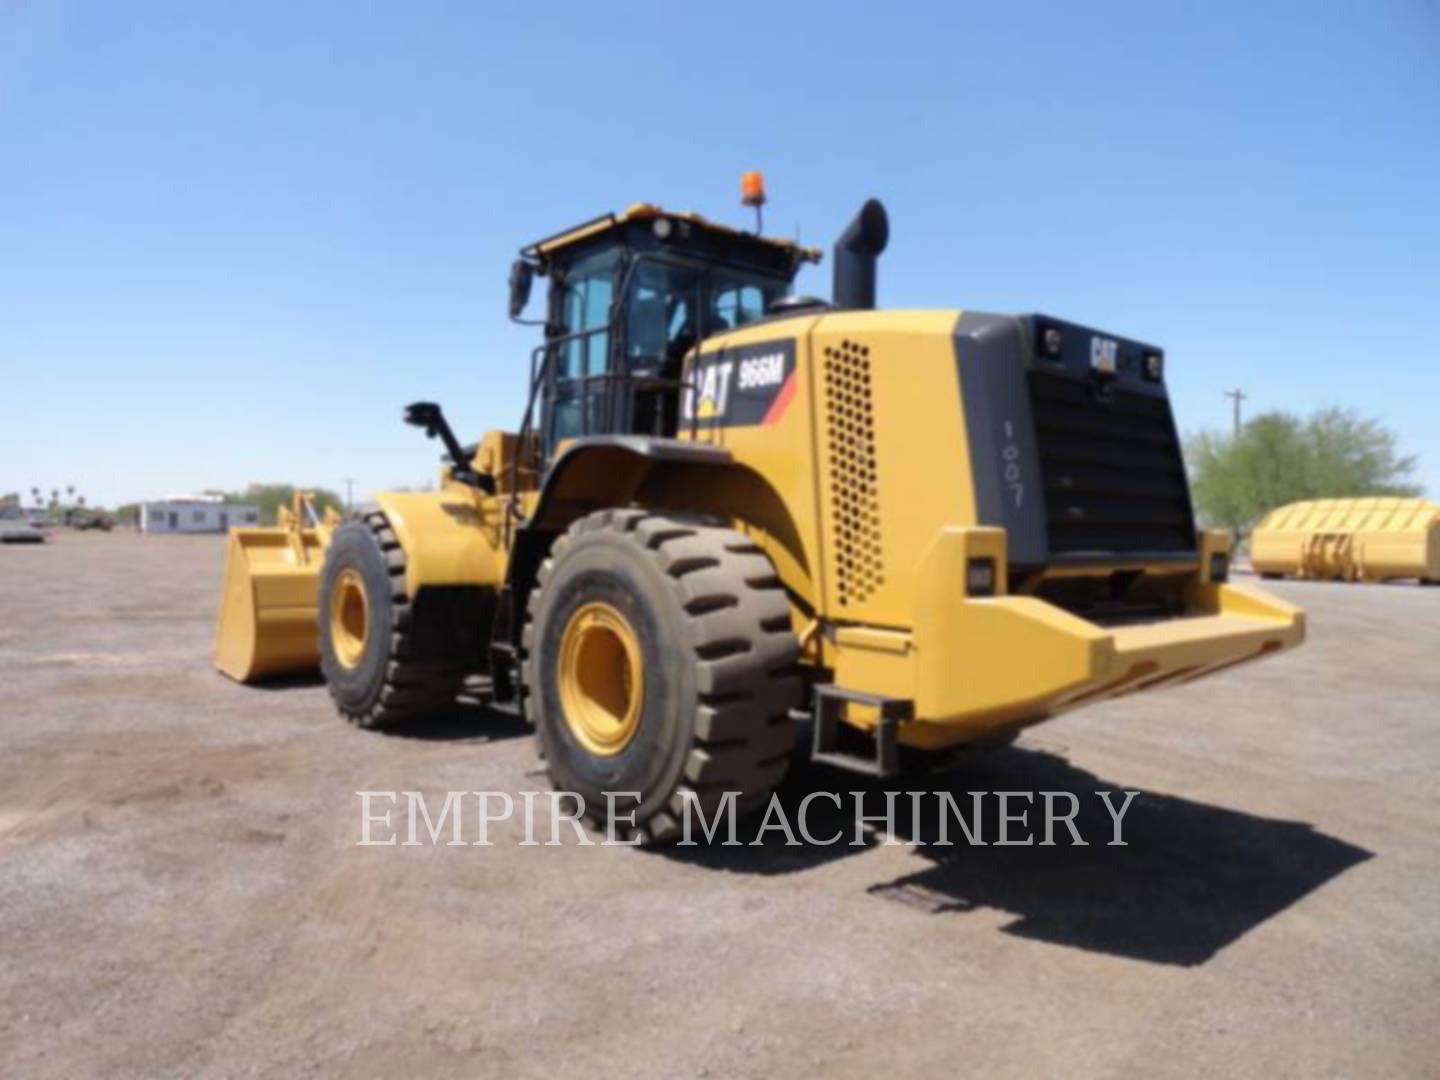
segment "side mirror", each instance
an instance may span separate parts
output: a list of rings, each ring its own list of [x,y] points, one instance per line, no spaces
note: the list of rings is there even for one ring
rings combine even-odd
[[[451,476],[458,481],[475,487],[490,494],[495,492],[494,477],[478,474],[471,465],[474,447],[469,454],[458,440],[438,404],[430,402],[416,402],[405,407],[404,420],[406,424],[423,428],[428,438],[439,437],[446,448],[450,463]]]
[[[510,318],[515,319],[519,318],[529,301],[533,281],[534,269],[532,264],[523,259],[518,259],[512,265],[509,276],[509,310]]]
[[[443,414],[439,405],[431,402],[416,402],[405,407],[404,416],[404,422],[408,425],[425,428],[427,437],[434,438],[443,422]]]

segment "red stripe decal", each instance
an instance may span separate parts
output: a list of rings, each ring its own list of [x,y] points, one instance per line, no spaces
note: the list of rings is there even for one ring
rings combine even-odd
[[[796,392],[796,373],[792,371],[785,380],[762,420],[762,425],[768,425],[777,422],[782,416]]]

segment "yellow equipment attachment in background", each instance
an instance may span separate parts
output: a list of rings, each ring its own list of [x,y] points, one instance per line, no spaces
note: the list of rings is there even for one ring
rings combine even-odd
[[[1253,569],[1264,575],[1286,575],[1315,580],[1379,581],[1406,578],[1440,582],[1440,504],[1417,498],[1369,497],[1296,502],[1271,511],[1254,531],[1251,543]]]
[[[325,552],[342,517],[331,507],[322,517],[317,514],[313,492],[296,492],[292,508],[280,508],[276,527],[233,527],[229,534],[227,559],[214,654],[218,670],[239,682],[250,682],[281,675],[313,672],[319,669],[317,617],[317,593]]]

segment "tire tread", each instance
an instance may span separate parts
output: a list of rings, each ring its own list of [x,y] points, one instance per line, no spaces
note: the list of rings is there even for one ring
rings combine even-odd
[[[355,726],[366,729],[392,728],[417,720],[453,705],[476,668],[463,663],[445,663],[415,659],[413,606],[407,593],[405,552],[383,512],[371,511],[356,519],[368,527],[383,555],[390,578],[393,618],[383,685],[368,708],[356,710],[343,704],[332,690],[332,698],[341,714]]]
[[[558,538],[540,568],[528,601],[520,655],[525,683],[532,685],[538,674],[532,652],[547,583],[558,561],[579,537],[602,530],[630,535],[663,573],[686,623],[689,649],[694,657],[698,703],[681,779],[660,810],[631,830],[644,843],[663,843],[679,838],[685,793],[692,793],[704,813],[714,813],[726,791],[737,791],[736,807],[743,813],[763,804],[785,773],[797,734],[789,711],[800,703],[803,687],[798,642],[792,630],[788,597],[768,556],[747,536],[713,517],[630,508],[600,511],[581,518]]]

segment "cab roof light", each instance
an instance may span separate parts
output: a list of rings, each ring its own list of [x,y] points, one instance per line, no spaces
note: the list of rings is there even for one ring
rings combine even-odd
[[[741,178],[741,199],[742,205],[753,207],[755,211],[756,226],[755,231],[756,236],[762,235],[763,227],[762,207],[767,202],[763,174],[758,171],[746,171]]]
[[[742,205],[759,207],[765,204],[766,197],[763,174],[758,171],[749,171],[742,174],[741,183]]]

